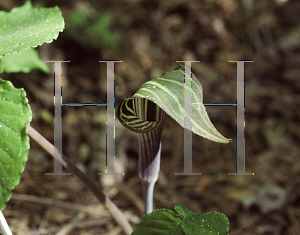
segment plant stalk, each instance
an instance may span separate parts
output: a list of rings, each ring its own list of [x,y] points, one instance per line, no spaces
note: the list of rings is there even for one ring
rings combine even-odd
[[[139,176],[142,182],[145,208],[145,214],[152,212],[153,208],[153,198],[154,186],[158,178],[160,168],[161,150],[161,136],[166,113],[150,100],[142,98],[130,98],[122,101],[118,108],[117,115],[122,125],[134,132],[138,133],[139,149]]]
[[[27,127],[28,131],[28,135],[38,143],[42,147],[53,157],[55,157],[54,152],[55,151],[59,152],[59,158],[55,160],[57,160],[69,171],[76,177],[85,185],[90,189],[90,190],[96,197],[108,210],[116,221],[122,228],[126,235],[130,235],[132,233],[133,229],[124,215],[118,208],[102,191],[91,179],[78,168],[66,157],[61,153],[47,140],[39,133],[35,129],[29,125]]]
[[[3,214],[1,210],[0,213],[0,234],[7,235],[12,235],[11,231]]]
[[[143,185],[143,189],[145,208],[145,214],[149,213],[153,211],[153,199],[154,187],[159,175],[160,168],[161,150],[161,134],[162,130],[161,126],[158,128],[150,131],[146,133],[139,133],[139,176],[141,179]]]
[[[149,183],[144,181],[142,182],[143,186],[144,199],[145,205],[145,214],[150,213],[153,211],[153,199],[154,187],[156,182],[153,182]]]

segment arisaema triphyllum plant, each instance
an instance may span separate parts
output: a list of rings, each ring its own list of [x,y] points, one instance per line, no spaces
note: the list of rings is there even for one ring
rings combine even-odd
[[[130,98],[123,100],[118,108],[117,115],[122,125],[134,132],[138,133],[139,147],[139,167],[138,171],[143,185],[145,209],[145,213],[150,213],[153,209],[153,196],[154,186],[158,178],[160,168],[161,150],[162,143],[161,138],[165,116],[168,115],[183,127],[196,134],[215,142],[224,143],[228,143],[232,140],[226,138],[218,132],[211,122],[206,111],[203,101],[203,92],[201,84],[193,73],[186,67],[179,65],[171,72],[167,73],[161,77],[144,83],[138,91]],[[191,112],[185,112],[185,95],[189,93],[192,104],[197,104],[192,107]],[[185,78],[190,79],[191,86],[187,87],[185,84]],[[185,120],[190,120],[192,125],[188,126],[185,125]]]

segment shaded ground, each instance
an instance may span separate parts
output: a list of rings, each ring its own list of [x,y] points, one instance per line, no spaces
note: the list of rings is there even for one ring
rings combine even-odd
[[[66,23],[66,29],[53,44],[45,44],[38,49],[43,60],[72,60],[64,66],[63,91],[63,102],[106,103],[106,65],[98,60],[124,60],[115,67],[115,88],[116,108],[122,99],[132,96],[144,82],[158,77],[174,68],[177,60],[202,60],[193,65],[193,71],[202,84],[204,92],[204,103],[236,103],[236,65],[228,60],[254,60],[245,66],[246,129],[245,133],[246,155],[246,172],[254,172],[255,176],[227,176],[235,171],[235,122],[235,107],[207,107],[210,118],[219,131],[225,136],[234,140],[228,145],[214,143],[193,134],[193,172],[201,172],[202,176],[175,176],[175,172],[183,172],[183,129],[168,116],[164,129],[160,178],[155,188],[155,208],[167,208],[177,201],[195,212],[219,211],[227,215],[230,222],[230,235],[273,234],[300,235],[300,163],[299,158],[300,122],[300,83],[299,79],[300,69],[300,2],[275,0],[257,1],[218,0],[208,1],[185,0],[159,1],[126,0],[114,1],[58,1],[32,1],[44,7],[59,5],[66,20],[75,9],[89,9],[89,21],[84,27],[72,29]],[[4,211],[14,234],[56,234],[67,225],[71,225],[71,231],[60,234],[122,234],[120,229],[103,207],[79,181],[70,176],[45,176],[46,172],[53,172],[53,160],[33,140],[28,160],[20,185],[15,188],[13,197]],[[126,172],[124,177],[99,177],[97,173],[105,171],[105,125],[106,111],[104,107],[63,107],[63,153],[91,177],[124,212],[134,227],[139,222],[143,212],[141,184],[137,175],[137,163],[138,153],[137,136],[124,129],[116,119],[116,172]],[[16,86],[25,88],[34,114],[32,126],[53,143],[53,77],[36,71],[29,74],[0,75],[4,79],[11,79]],[[112,18],[111,30],[102,29],[104,35],[89,34],[84,28],[96,21],[101,14]],[[0,7],[6,10],[22,5],[22,1],[2,1]]]

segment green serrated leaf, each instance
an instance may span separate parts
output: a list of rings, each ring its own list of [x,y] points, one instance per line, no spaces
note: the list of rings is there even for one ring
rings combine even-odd
[[[11,191],[15,186],[19,184],[21,178],[21,174],[24,170],[27,159],[29,147],[29,139],[26,126],[29,124],[32,118],[32,112],[27,100],[25,91],[22,89],[15,89],[11,82],[0,79],[0,210],[3,210],[11,196]]]
[[[211,122],[209,118],[204,105],[203,104],[203,95],[202,86],[196,77],[192,72],[192,88],[186,88],[191,90],[191,96],[192,104],[198,104],[196,105],[192,105],[192,112],[186,114],[184,108],[184,85],[185,71],[178,66],[175,70],[159,78],[144,83],[141,87],[133,96],[133,98],[145,98],[150,100],[160,107],[163,110],[171,117],[183,127],[184,127],[184,118],[192,118],[192,128],[189,130],[196,134],[213,141],[223,143],[228,143],[232,140],[226,138],[218,132]]]
[[[186,235],[193,235],[197,234],[206,235],[227,235],[229,231],[229,222],[227,217],[223,214],[219,212],[207,212],[209,213],[198,214],[194,213],[189,215],[183,220],[182,225],[183,231],[184,231]]]
[[[64,22],[61,11],[57,6],[53,8],[33,8],[30,1],[27,1],[23,6],[12,9],[11,12],[0,11],[0,58],[7,55],[23,50],[38,46],[44,43],[49,43],[58,37],[59,32],[62,32],[64,28]]]
[[[189,210],[185,207],[178,203],[176,203],[171,206],[171,210],[165,209],[159,209],[145,215],[137,226],[132,235],[228,235],[229,227],[229,223],[228,219],[224,214],[217,212],[211,212],[200,214],[195,213]]]
[[[1,64],[3,71],[4,72],[11,73],[15,73],[22,72],[27,73],[34,69],[39,69],[46,73],[48,73],[51,71],[44,61],[40,60],[38,53],[35,49],[31,48],[27,50],[23,50],[17,53],[12,54],[4,57],[1,60]]]
[[[193,214],[195,213],[191,211],[179,203],[175,203],[170,207],[170,211],[171,210],[178,213],[181,216],[185,218],[187,216],[191,214]]]
[[[184,235],[184,234],[180,226],[181,223],[183,218],[172,211],[167,209],[159,209],[145,215],[132,233],[132,235]]]

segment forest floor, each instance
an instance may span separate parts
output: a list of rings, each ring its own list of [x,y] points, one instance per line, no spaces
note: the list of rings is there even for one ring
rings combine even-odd
[[[236,63],[227,62],[233,60],[251,60],[253,63],[245,63],[245,171],[254,175],[231,176],[227,174],[236,172],[236,109],[232,107],[206,106],[211,121],[224,136],[234,140],[229,144],[221,144],[193,135],[193,172],[201,173],[201,176],[175,176],[175,173],[183,172],[183,128],[168,116],[162,136],[162,155],[160,176],[155,186],[154,199],[155,208],[168,208],[177,201],[196,213],[215,211],[223,212],[230,220],[230,235],[300,235],[300,80],[300,2],[296,0],[239,1],[235,0],[175,0],[171,1],[147,0],[125,0],[115,1],[77,0],[71,1],[51,0],[33,1],[33,5],[46,7],[59,6],[65,19],[66,28],[52,44],[45,44],[38,48],[42,60],[72,60],[63,64],[63,80],[62,91],[63,103],[106,103],[106,64],[97,61],[122,60],[122,63],[115,63],[115,92],[116,110],[122,99],[130,97],[146,82],[174,69],[179,60],[200,60],[202,63],[192,63],[192,70],[203,86],[204,103],[236,104]],[[20,183],[14,190],[12,198],[3,212],[14,235],[53,234],[91,235],[100,234],[110,235],[122,233],[121,228],[116,224],[109,213],[77,179],[71,176],[50,176],[44,174],[53,172],[53,159],[32,140],[28,161]],[[63,107],[63,153],[94,181],[124,213],[134,228],[143,216],[143,203],[142,186],[138,176],[138,137],[123,127],[116,118],[116,149],[115,172],[125,172],[124,176],[98,176],[105,172],[106,136],[106,107]],[[33,111],[33,120],[31,125],[52,142],[54,138],[53,123],[54,110],[53,105],[54,84],[53,76],[34,71],[28,74],[3,74],[0,78],[11,80],[18,87],[24,87]],[[23,1],[7,1],[0,2],[0,9],[8,11],[14,7],[22,5]],[[75,26],[74,12],[88,12],[88,18],[79,26]]]

